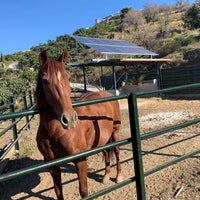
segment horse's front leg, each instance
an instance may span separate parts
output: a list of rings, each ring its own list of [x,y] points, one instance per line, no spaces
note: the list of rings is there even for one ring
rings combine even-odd
[[[75,161],[75,164],[76,168],[79,181],[79,191],[82,198],[87,197],[88,195],[87,177],[87,163],[86,158],[83,158],[83,159]]]
[[[53,179],[55,192],[58,200],[64,200],[62,189],[61,177],[61,173],[60,166],[55,166],[50,168],[49,167],[49,171]]]

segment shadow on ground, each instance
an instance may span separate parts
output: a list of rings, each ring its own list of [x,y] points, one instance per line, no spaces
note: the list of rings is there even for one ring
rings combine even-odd
[[[20,193],[24,193],[23,197],[17,199],[19,200],[23,200],[27,199],[31,197],[32,198],[48,200],[52,200],[53,198],[52,197],[48,197],[42,194],[43,193],[53,189],[53,185],[44,189],[39,191],[36,193],[32,191],[32,190],[40,184],[45,184],[45,180],[40,181],[42,180],[41,179],[39,175],[40,173],[49,172],[47,171],[49,170],[45,169],[39,171],[10,180],[0,183],[0,200],[10,200],[15,196]],[[43,160],[34,160],[30,158],[26,157],[20,159],[10,160],[7,165],[2,174],[4,174],[25,168],[35,165],[43,164]],[[94,170],[96,169],[89,168],[88,171],[88,178],[93,179],[98,182],[101,182],[102,178],[103,177],[97,173],[102,170],[104,170],[103,169],[96,171]],[[66,164],[61,167],[62,173],[67,173],[76,174],[75,166],[71,163],[68,164]],[[65,185],[71,182],[77,181],[77,178],[74,178],[62,183],[64,185]]]

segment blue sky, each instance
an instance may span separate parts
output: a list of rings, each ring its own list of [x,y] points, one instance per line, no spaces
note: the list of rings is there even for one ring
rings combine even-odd
[[[146,3],[153,3],[160,5],[171,4],[175,6],[176,0],[112,0],[72,0],[74,1],[66,0],[1,0],[0,5],[0,50],[4,55],[26,50],[30,49],[32,46],[36,46],[40,44],[45,43],[49,40],[55,40],[58,36],[66,34],[73,34],[77,29],[90,27],[94,25],[95,19],[101,19],[111,14],[115,14],[125,7],[132,7],[137,10],[142,9]],[[190,4],[195,0],[189,0]]]

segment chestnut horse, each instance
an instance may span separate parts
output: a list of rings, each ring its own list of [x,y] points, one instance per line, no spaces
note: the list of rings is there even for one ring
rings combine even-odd
[[[118,101],[114,101],[73,108],[70,96],[71,92],[69,78],[69,76],[65,68],[65,64],[67,60],[67,51],[66,48],[58,60],[49,59],[46,51],[42,51],[39,56],[40,69],[38,75],[36,90],[37,107],[40,109],[49,107],[53,110],[52,112],[40,113],[40,122],[37,134],[37,142],[38,148],[43,156],[45,162],[49,161],[69,155],[78,153],[92,148],[101,146],[111,142],[119,140],[119,131],[121,122],[120,117],[120,111]],[[82,198],[88,196],[87,175],[87,162],[85,157],[80,159],[73,161],[77,171],[79,183],[79,190]],[[48,169],[53,179],[55,192],[58,200],[64,199],[62,189],[60,166],[55,166]],[[105,91],[100,91],[102,92],[90,93],[80,98],[81,101],[96,99],[112,96],[111,94]],[[103,151],[105,158],[105,173],[103,181],[110,180],[110,159],[109,150]],[[119,160],[119,147],[115,147],[114,150],[116,156],[117,168],[116,182],[120,182],[122,179],[121,168]]]

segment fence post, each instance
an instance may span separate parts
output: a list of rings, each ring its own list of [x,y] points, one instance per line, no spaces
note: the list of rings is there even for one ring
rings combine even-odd
[[[26,97],[26,92],[24,92],[23,95],[24,109],[25,110],[27,110],[28,109]],[[27,114],[26,116],[26,123],[30,122],[29,121],[29,118]],[[27,129],[31,130],[30,129],[30,124],[28,124]]]
[[[10,97],[10,103],[11,101],[10,108],[10,112],[14,113],[15,112],[14,103],[14,98],[12,97]],[[17,131],[17,127],[15,123],[13,126],[13,135],[14,141],[18,138]],[[19,150],[19,145],[18,140],[15,145],[15,150]],[[15,121],[15,118],[12,118],[12,123],[16,122]]]
[[[32,92],[33,91],[29,90],[29,95],[30,107],[34,106],[33,105]]]
[[[134,95],[131,93],[128,98],[129,113],[130,123],[131,134],[132,142],[133,154],[134,158],[135,174],[136,183],[137,199],[140,200],[145,200],[146,198],[145,189],[144,176],[143,163],[142,158],[141,141],[139,127],[138,115],[137,104],[137,100],[136,95]]]

